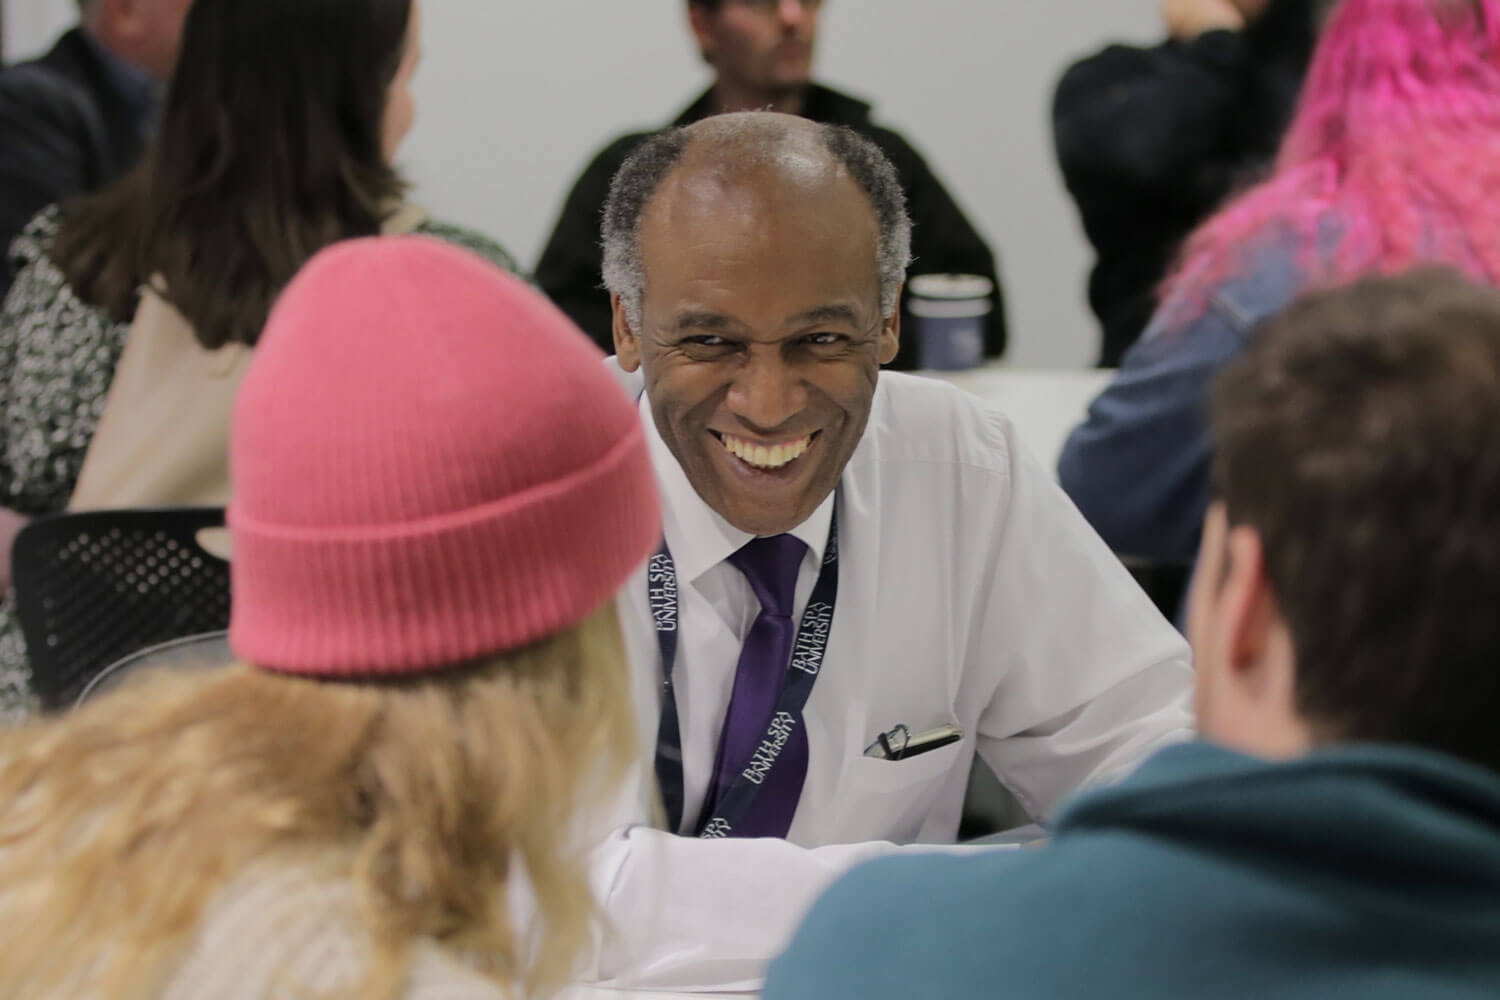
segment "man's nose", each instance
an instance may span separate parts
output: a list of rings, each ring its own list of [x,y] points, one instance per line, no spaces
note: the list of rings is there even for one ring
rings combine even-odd
[[[782,428],[803,412],[807,404],[807,392],[799,373],[777,353],[773,355],[752,355],[740,368],[730,387],[727,400],[729,410],[749,428],[760,433],[772,433]]]
[[[790,28],[800,27],[810,14],[805,0],[779,0],[778,7],[778,14],[783,27]]]

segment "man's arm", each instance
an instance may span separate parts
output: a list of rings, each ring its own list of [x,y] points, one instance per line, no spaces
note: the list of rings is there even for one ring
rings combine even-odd
[[[603,941],[597,943],[583,980],[610,988],[691,992],[751,992],[760,990],[766,967],[786,946],[803,917],[826,888],[856,864],[888,855],[969,854],[994,848],[930,845],[897,845],[883,841],[805,848],[777,838],[715,840],[672,835],[639,819],[605,836],[589,854],[590,880],[601,910]],[[639,768],[629,789],[637,788],[645,769]]]
[[[0,76],[0,251],[5,251],[0,269],[0,302],[14,277],[10,270],[8,247],[40,209],[83,192],[89,188],[89,134],[80,118],[78,104],[63,87],[32,67],[16,67]]]
[[[1050,815],[1061,800],[1088,782],[1110,778],[1131,768],[1155,748],[1191,737],[1189,650],[1184,642],[1038,462],[1020,448],[1010,423],[997,415],[994,424],[1009,453],[1010,484],[983,609],[968,654],[970,664],[992,663],[999,679],[988,707],[980,716],[977,749],[1035,819]]]
[[[644,136],[630,135],[611,143],[589,163],[569,193],[552,234],[538,262],[535,275],[536,284],[586,333],[608,354],[613,354],[612,317],[608,293],[603,289],[601,231],[602,213],[613,177],[630,152]]]
[[[777,838],[711,840],[678,836],[641,824],[618,830],[590,854],[591,877],[604,919],[604,940],[588,978],[608,987],[684,991],[759,991],[766,965],[781,952],[809,908],[826,887],[855,864],[888,854],[914,850],[883,842],[803,848]]]

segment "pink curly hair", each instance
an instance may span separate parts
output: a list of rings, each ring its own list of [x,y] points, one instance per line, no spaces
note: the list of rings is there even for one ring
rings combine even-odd
[[[1247,254],[1288,235],[1298,249],[1298,267],[1314,285],[1340,283],[1370,272],[1388,273],[1405,269],[1418,260],[1450,263],[1485,284],[1500,285],[1500,0],[1345,0],[1333,11],[1317,47],[1297,110],[1270,176],[1222,208],[1189,238],[1163,291],[1176,302],[1204,301],[1213,288],[1247,264]]]

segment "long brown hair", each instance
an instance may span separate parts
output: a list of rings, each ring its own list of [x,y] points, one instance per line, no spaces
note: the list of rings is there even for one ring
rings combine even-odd
[[[254,343],[278,292],[314,253],[337,240],[378,233],[382,216],[403,194],[404,185],[384,156],[381,131],[387,95],[405,50],[413,0],[197,0],[186,19],[180,56],[157,130],[138,168],[104,191],[67,206],[52,254],[77,294],[125,322],[133,315],[140,286],[160,275],[170,299],[210,350],[230,342]]]
[[[257,861],[320,855],[354,882],[373,949],[360,997],[398,996],[412,941],[429,937],[460,953],[485,957],[487,975],[533,993],[565,982],[591,930],[593,911],[580,859],[569,845],[580,803],[612,786],[635,746],[619,625],[612,604],[563,634],[477,664],[414,680],[369,682],[324,681],[271,674],[245,665],[216,672],[150,676],[64,718],[0,734],[0,999],[79,993],[80,956],[102,956],[83,992],[103,1000],[155,998],[180,964],[212,896]],[[512,924],[506,893],[513,875],[522,872],[537,901],[536,924],[523,935]]]

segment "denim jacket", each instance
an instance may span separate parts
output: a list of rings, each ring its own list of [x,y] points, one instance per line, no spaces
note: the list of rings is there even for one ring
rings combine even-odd
[[[1118,554],[1162,563],[1189,562],[1196,555],[1203,518],[1209,503],[1212,454],[1207,408],[1211,383],[1219,368],[1240,354],[1256,324],[1288,304],[1307,284],[1290,247],[1275,245],[1251,257],[1250,266],[1223,282],[1208,297],[1205,308],[1185,323],[1173,322],[1179,312],[1170,301],[1160,310],[1141,340],[1125,354],[1119,373],[1091,404],[1085,421],[1072,432],[1059,459],[1059,482],[1091,524]]]

